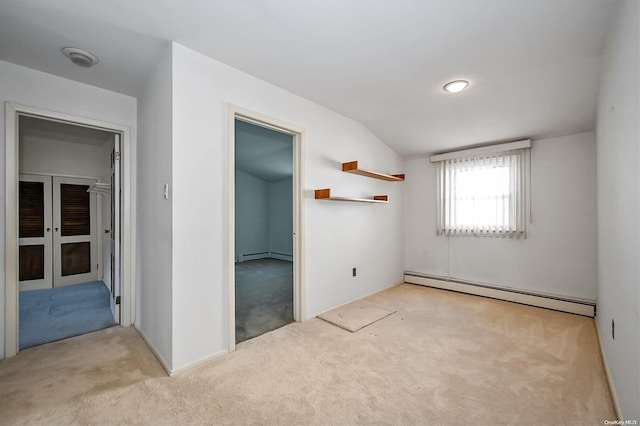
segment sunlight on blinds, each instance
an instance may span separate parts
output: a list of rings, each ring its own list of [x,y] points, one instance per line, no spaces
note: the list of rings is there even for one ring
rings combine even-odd
[[[526,236],[525,204],[526,200],[526,157],[529,151],[527,148],[501,153],[494,153],[487,156],[449,159],[438,162],[438,235],[449,235],[497,236],[502,237],[522,238]]]

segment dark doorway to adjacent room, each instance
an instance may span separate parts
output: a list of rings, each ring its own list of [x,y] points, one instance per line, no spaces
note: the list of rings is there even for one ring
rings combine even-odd
[[[293,268],[295,260],[293,254],[293,136],[236,119],[235,124],[235,286],[235,300],[236,342],[244,341],[280,327],[294,321],[293,310]]]

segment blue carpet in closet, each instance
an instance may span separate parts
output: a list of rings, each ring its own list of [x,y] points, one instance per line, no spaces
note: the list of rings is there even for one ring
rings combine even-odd
[[[115,325],[110,306],[110,294],[103,281],[92,282],[43,290],[21,291],[19,297],[19,348],[22,349],[106,328]]]

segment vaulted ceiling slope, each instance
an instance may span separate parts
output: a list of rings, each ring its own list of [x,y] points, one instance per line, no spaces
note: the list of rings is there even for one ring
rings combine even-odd
[[[484,142],[575,133],[593,129],[602,52],[615,0],[380,0],[360,1],[290,0],[206,1],[184,0],[4,0],[0,4],[0,59],[134,96],[170,41],[174,41],[355,119],[403,156],[422,155],[440,150]],[[91,70],[73,66],[59,51],[64,46],[80,47],[97,55],[101,62]],[[447,81],[464,77],[471,83],[468,89],[453,96],[441,90]]]

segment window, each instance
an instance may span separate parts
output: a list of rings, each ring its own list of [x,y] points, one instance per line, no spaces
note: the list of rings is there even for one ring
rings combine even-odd
[[[431,160],[437,162],[438,216],[437,231],[439,235],[491,236],[499,237],[526,238],[526,207],[528,158],[530,141],[523,141],[508,144],[498,145],[453,153],[433,156]]]

